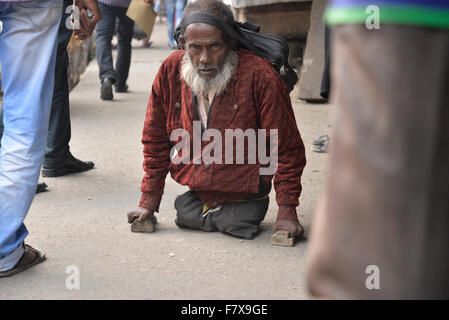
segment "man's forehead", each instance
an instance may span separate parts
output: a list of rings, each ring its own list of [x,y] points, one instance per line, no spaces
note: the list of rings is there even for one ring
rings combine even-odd
[[[210,42],[224,39],[222,38],[223,32],[219,29],[212,25],[205,23],[192,23],[187,26],[186,30],[186,34],[188,41],[199,41]]]

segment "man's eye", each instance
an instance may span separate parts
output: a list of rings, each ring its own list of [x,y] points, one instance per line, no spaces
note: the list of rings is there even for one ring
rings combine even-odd
[[[197,50],[201,47],[199,45],[195,45],[193,44],[188,47],[193,50]]]

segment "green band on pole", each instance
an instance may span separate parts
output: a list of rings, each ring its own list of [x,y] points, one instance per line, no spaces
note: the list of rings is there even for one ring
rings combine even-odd
[[[382,23],[395,24],[404,24],[440,28],[449,28],[449,10],[432,9],[415,6],[379,6],[379,15],[380,26]],[[372,14],[372,12],[366,12],[366,7],[336,8],[329,7],[326,11],[325,16],[327,23],[331,25],[342,24],[364,23]]]

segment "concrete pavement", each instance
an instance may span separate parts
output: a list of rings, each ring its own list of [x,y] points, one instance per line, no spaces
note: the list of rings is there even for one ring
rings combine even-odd
[[[140,196],[140,183],[143,176],[141,135],[146,107],[152,82],[161,62],[169,53],[164,26],[157,24],[152,38],[153,46],[149,49],[139,49],[140,42],[135,41],[129,81],[130,93],[116,95],[111,103],[100,100],[97,61],[91,62],[81,82],[71,93],[72,140],[70,145],[73,154],[83,160],[93,160],[96,165],[95,169],[84,173],[56,178],[40,179],[49,185],[49,191],[36,196],[25,222],[30,232],[27,242],[45,251],[48,258],[45,262],[23,273],[7,279],[0,279],[0,299],[308,299],[305,284],[305,273],[307,242],[302,242],[291,248],[275,247],[270,245],[271,230],[277,211],[273,190],[269,211],[262,225],[262,233],[252,241],[244,241],[219,233],[206,233],[178,228],[174,223],[175,211],[173,205],[175,197],[186,190],[167,177],[166,189],[158,216],[159,222],[157,232],[152,234],[132,234],[125,214],[137,206]],[[306,147],[308,163],[303,176],[303,191],[298,209],[300,218],[308,233],[326,172],[327,154],[312,153],[311,142],[319,135],[328,133],[328,105],[315,105],[300,103],[293,99],[296,118]],[[70,289],[74,274],[72,270],[79,270],[80,287]]]

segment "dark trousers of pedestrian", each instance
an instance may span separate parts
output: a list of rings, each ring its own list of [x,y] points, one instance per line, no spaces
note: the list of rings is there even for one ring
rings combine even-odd
[[[64,162],[69,154],[69,144],[71,137],[71,128],[69,102],[68,67],[69,59],[67,49],[69,43],[72,30],[66,28],[66,19],[68,15],[64,13],[58,31],[58,42],[55,72],[55,77],[53,97],[52,101],[46,152],[44,162],[44,166],[54,166]],[[0,109],[0,141],[3,133],[3,106]],[[64,0],[64,8],[72,2]]]
[[[134,21],[126,16],[127,8],[111,6],[99,2],[99,6],[102,16],[102,18],[96,26],[96,56],[99,68],[99,76],[102,81],[107,78],[111,79],[115,86],[124,87],[128,78],[131,59],[131,54],[132,50],[131,43],[133,35]],[[117,31],[118,45],[118,50],[116,62],[114,71],[111,43],[116,25],[116,19],[118,19]]]
[[[58,43],[55,73],[55,83],[49,125],[46,154],[44,161],[44,166],[56,166],[64,162],[70,154],[69,148],[69,144],[71,137],[71,127],[70,114],[69,93],[68,72],[69,58],[67,48],[70,41],[72,30],[66,29],[64,19],[61,23],[58,35]]]

